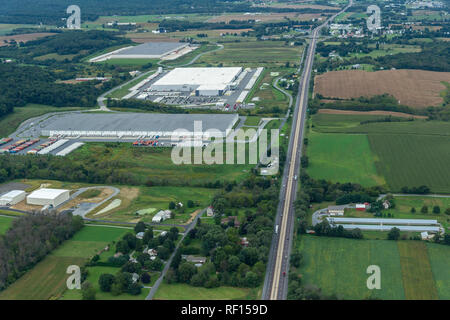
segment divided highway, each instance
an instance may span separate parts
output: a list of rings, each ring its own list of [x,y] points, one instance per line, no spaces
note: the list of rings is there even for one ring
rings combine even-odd
[[[276,230],[272,242],[263,290],[262,299],[269,300],[283,300],[287,298],[289,260],[292,244],[295,212],[293,204],[296,198],[298,183],[297,176],[299,171],[305,119],[308,100],[308,96],[309,86],[317,41],[319,37],[319,33],[324,26],[338,15],[348,9],[352,4],[353,0],[349,0],[349,4],[342,10],[338,13],[329,18],[326,22],[313,30],[301,78],[299,84],[299,90],[297,98],[297,104],[293,114],[292,128],[289,143],[286,163],[284,168],[280,198],[277,215],[275,220]]]

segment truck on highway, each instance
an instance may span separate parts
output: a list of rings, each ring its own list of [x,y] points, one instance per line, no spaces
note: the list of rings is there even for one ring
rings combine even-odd
[[[279,233],[278,232],[278,227],[280,226],[276,225],[275,228],[275,234]]]

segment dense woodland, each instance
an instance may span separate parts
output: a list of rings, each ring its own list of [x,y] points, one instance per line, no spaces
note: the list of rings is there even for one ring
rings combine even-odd
[[[12,283],[45,257],[50,252],[64,241],[70,238],[84,226],[81,217],[73,217],[69,215],[50,214],[46,215],[40,214],[31,214],[26,216],[21,217],[14,221],[10,229],[2,237],[0,234],[0,290],[4,289]]]

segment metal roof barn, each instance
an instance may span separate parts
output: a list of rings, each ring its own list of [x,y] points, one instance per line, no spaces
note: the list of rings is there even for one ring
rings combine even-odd
[[[430,232],[438,232],[440,231],[440,227],[434,226],[421,226],[389,225],[361,225],[357,224],[353,225],[347,224],[336,224],[336,226],[342,226],[344,229],[349,230],[358,229],[362,230],[383,231],[390,231],[393,227],[397,228],[401,231],[416,232],[421,232],[425,231]]]
[[[37,190],[33,192],[27,196],[27,203],[33,205],[45,206],[46,205],[51,205],[55,207],[70,199],[70,191],[63,189],[51,189],[43,188]]]
[[[438,220],[416,219],[404,219],[374,218],[327,218],[331,224],[332,222],[337,223],[356,223],[373,224],[377,224],[408,225],[436,225]]]

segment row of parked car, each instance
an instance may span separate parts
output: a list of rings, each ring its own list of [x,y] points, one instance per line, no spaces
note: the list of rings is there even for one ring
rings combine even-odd
[[[1,149],[0,148],[0,153],[13,153],[11,154],[17,153],[35,144],[41,140],[39,139],[23,139]],[[8,141],[12,141],[12,139]],[[9,142],[4,142],[7,143]]]

